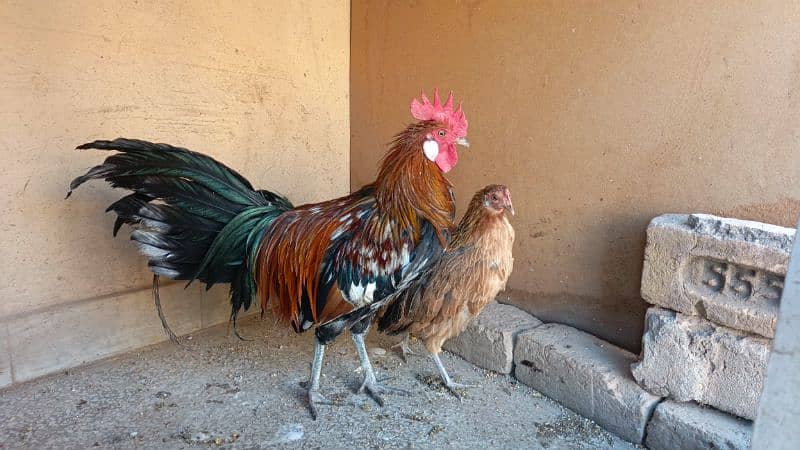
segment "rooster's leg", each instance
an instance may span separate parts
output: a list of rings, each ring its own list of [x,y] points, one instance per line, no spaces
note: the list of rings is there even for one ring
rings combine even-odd
[[[364,341],[364,333],[353,333],[352,335],[361,365],[365,375],[363,383],[358,392],[361,393],[366,391],[369,396],[373,398],[380,406],[384,406],[385,403],[380,394],[411,395],[409,391],[380,384],[377,380],[367,353]]]
[[[318,339],[315,339],[315,345],[314,358],[312,364],[310,378],[308,385],[308,398],[309,408],[313,419],[317,420],[317,411],[316,406],[321,404],[330,405],[332,403],[319,393],[319,384],[324,353],[325,349],[325,345],[321,343]]]
[[[431,353],[431,357],[435,363],[444,384],[454,395],[460,398],[461,394],[455,390],[464,389],[476,387],[475,385],[470,385],[454,382],[450,377],[446,369],[440,359],[438,353]]]

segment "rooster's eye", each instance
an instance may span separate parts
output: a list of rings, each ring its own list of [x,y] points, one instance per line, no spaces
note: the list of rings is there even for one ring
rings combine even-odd
[[[444,137],[446,134],[447,133],[443,130],[440,130],[438,133],[438,134],[440,137]]]
[[[492,200],[496,200],[494,201],[498,200],[497,195],[495,194],[492,195]]]

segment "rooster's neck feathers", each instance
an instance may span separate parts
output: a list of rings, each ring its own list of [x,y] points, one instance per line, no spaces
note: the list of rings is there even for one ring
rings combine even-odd
[[[395,136],[381,166],[377,180],[374,185],[378,206],[386,219],[395,221],[393,232],[398,234],[406,230],[415,240],[420,236],[421,218],[430,222],[442,240],[446,231],[452,231],[455,212],[455,207],[451,184],[444,176],[435,164],[426,158],[423,151],[423,145],[426,134],[436,127],[436,123],[432,121],[425,121],[409,125],[404,131]],[[400,239],[396,234],[393,239]]]

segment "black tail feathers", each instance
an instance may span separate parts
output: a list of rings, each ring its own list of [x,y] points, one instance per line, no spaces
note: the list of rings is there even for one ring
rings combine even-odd
[[[201,280],[208,288],[217,283],[231,283],[232,320],[240,310],[249,308],[256,291],[251,271],[251,260],[264,233],[275,218],[293,207],[287,199],[272,192],[254,189],[249,181],[235,171],[210,157],[182,148],[136,140],[119,138],[112,141],[101,140],[81,145],[77,149],[117,150],[102,163],[72,181],[67,197],[79,186],[92,179],[102,179],[117,187],[133,191],[106,208],[118,214],[113,231],[115,236],[123,224],[133,226],[131,238],[147,258],[150,270],[160,276],[185,281]]]

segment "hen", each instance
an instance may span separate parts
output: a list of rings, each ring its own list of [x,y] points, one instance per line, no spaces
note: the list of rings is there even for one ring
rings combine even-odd
[[[503,290],[513,268],[512,248],[514,240],[514,230],[508,220],[507,213],[514,214],[510,191],[507,187],[500,185],[489,185],[474,195],[464,216],[460,222],[445,254],[384,310],[378,322],[379,330],[392,334],[406,332],[422,340],[437,368],[445,386],[451,390],[470,387],[453,381],[439,358],[442,346],[446,340],[459,335],[474,317]]]
[[[395,136],[381,165],[376,181],[343,198],[295,207],[283,196],[254,188],[242,175],[207,156],[181,148],[135,140],[94,141],[77,148],[119,151],[71,183],[70,192],[90,179],[104,179],[114,186],[134,191],[108,207],[117,214],[114,235],[123,223],[134,227],[131,237],[149,260],[156,295],[159,275],[180,280],[199,280],[209,286],[218,283],[230,283],[231,320],[257,297],[263,310],[271,306],[276,316],[299,333],[314,327],[316,339],[308,391],[309,408],[314,419],[318,415],[316,405],[328,403],[318,390],[325,346],[346,329],[351,331],[364,376],[360,392],[365,391],[381,405],[383,393],[406,393],[378,384],[362,339],[376,313],[440,257],[454,224],[454,200],[450,182],[443,176],[457,163],[456,144],[466,145],[467,122],[460,106],[454,110],[452,93],[443,105],[436,91],[432,102],[423,94],[411,102],[411,113],[417,121]]]

